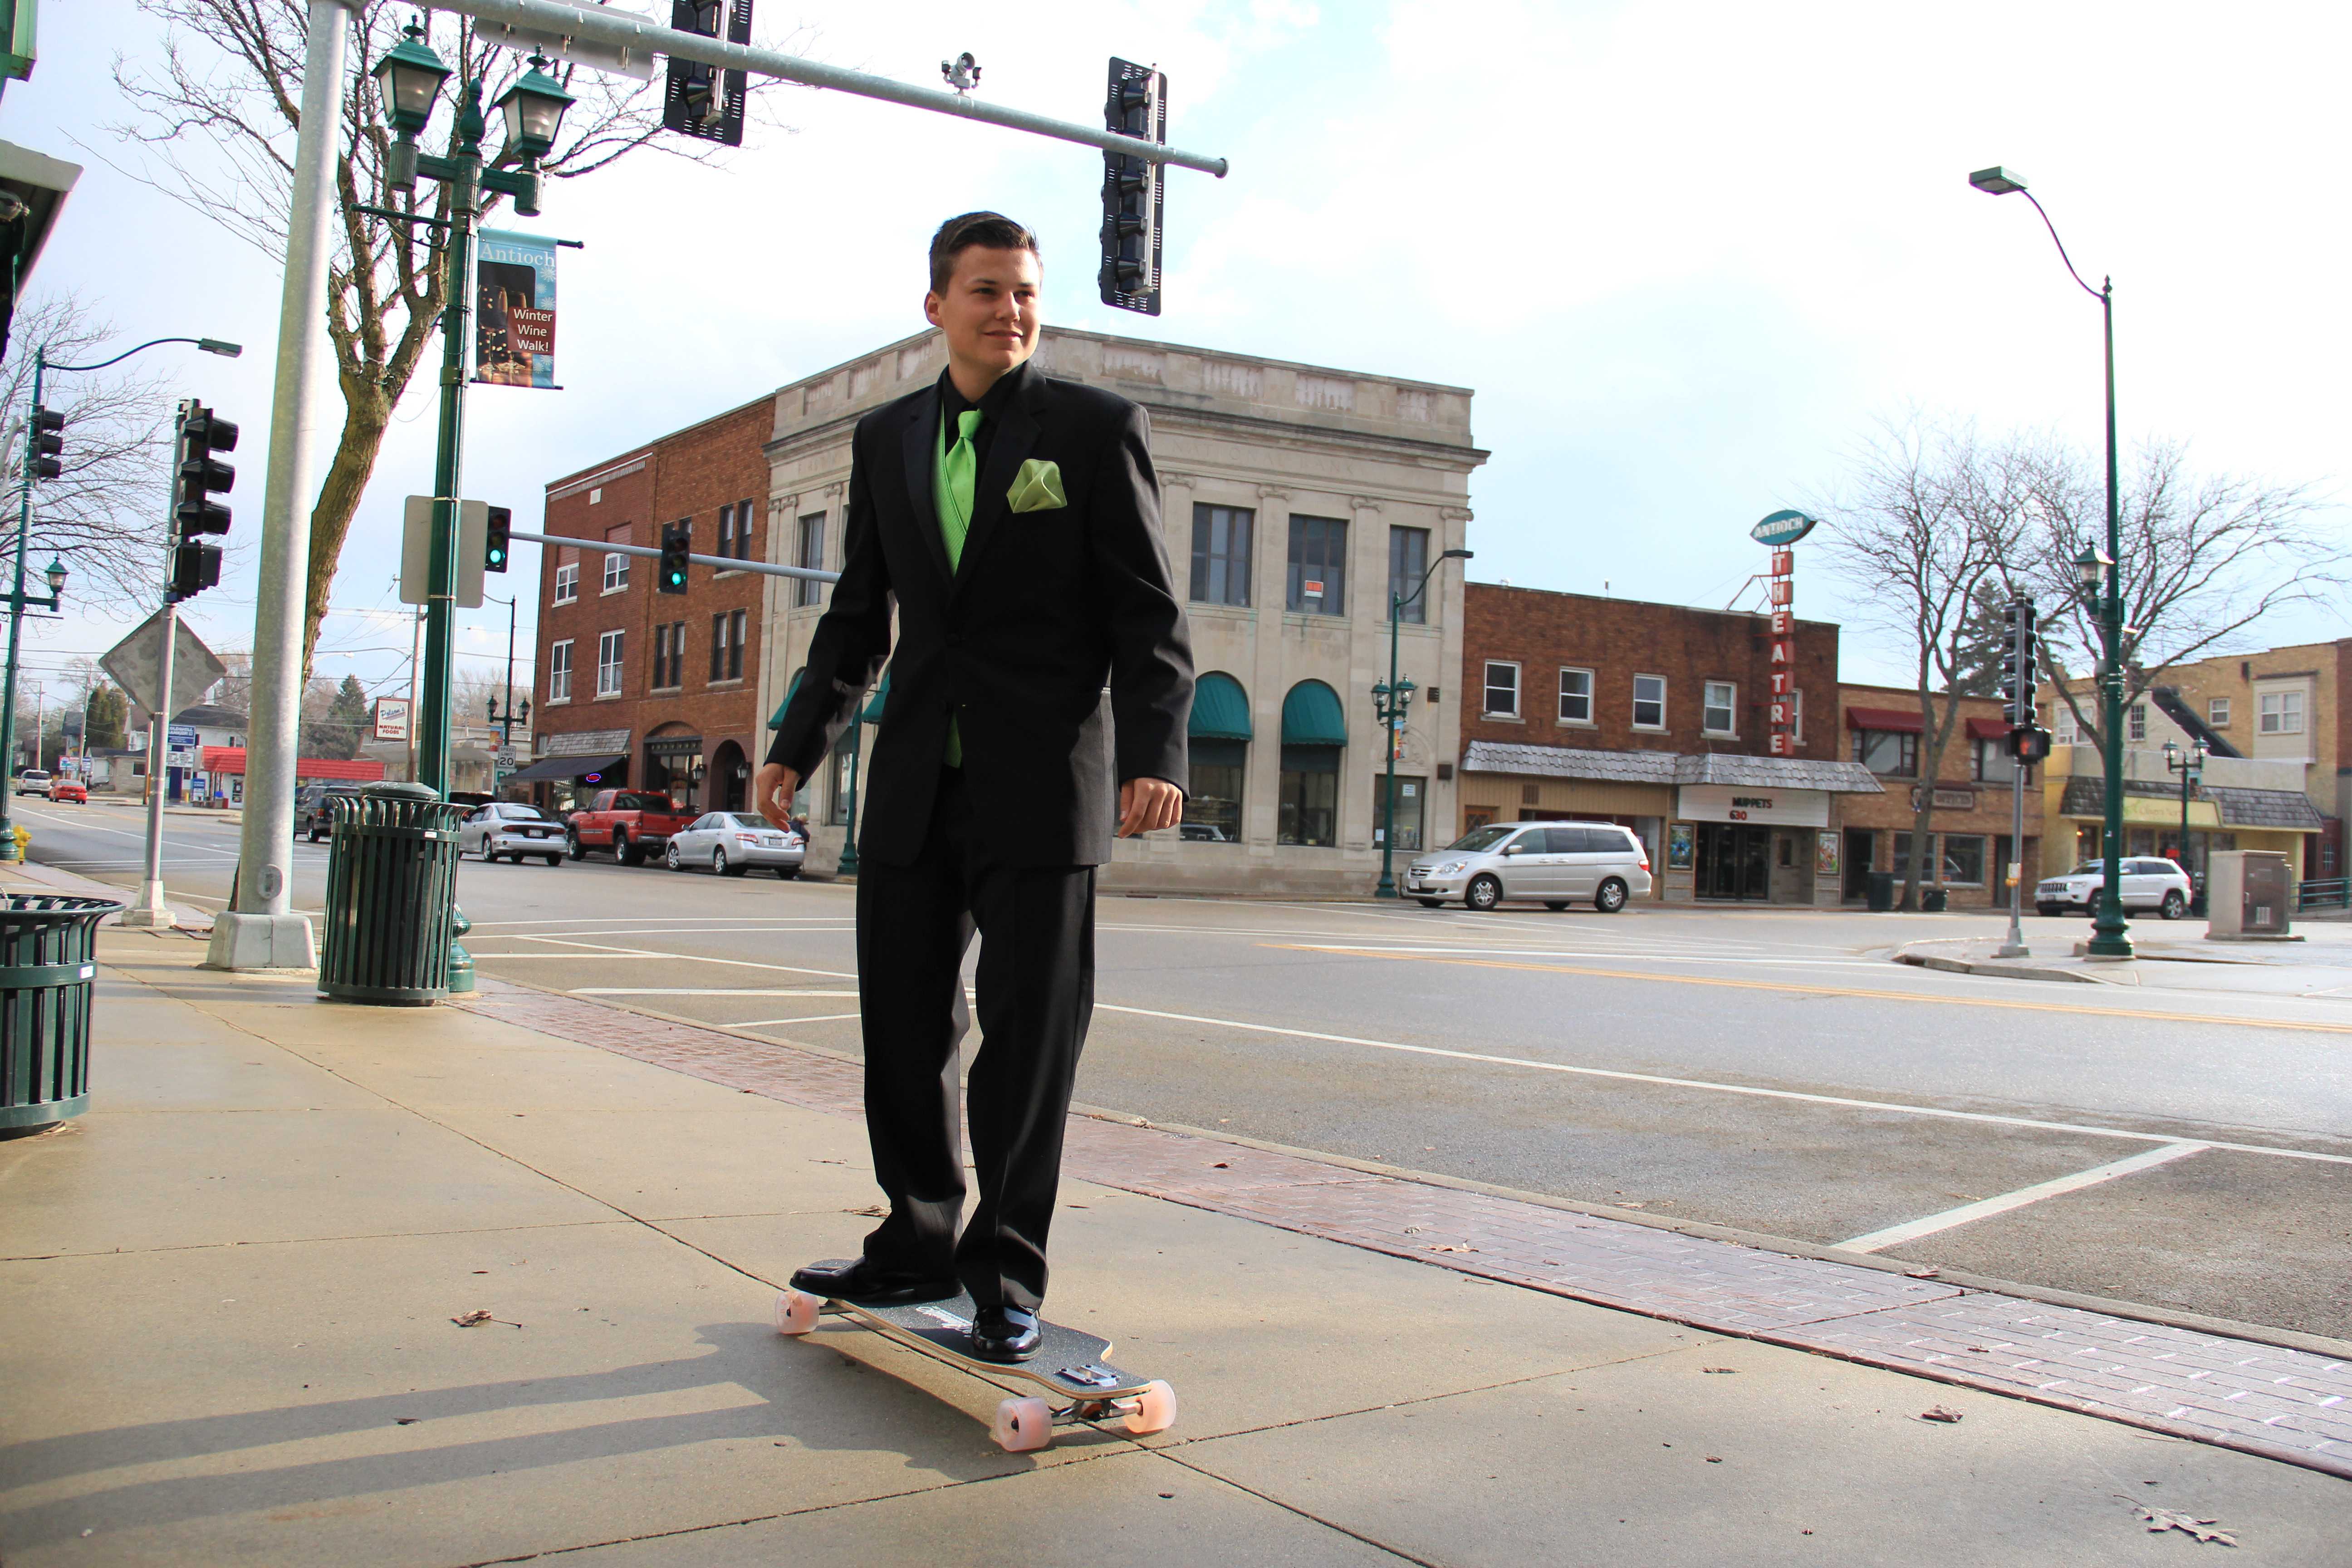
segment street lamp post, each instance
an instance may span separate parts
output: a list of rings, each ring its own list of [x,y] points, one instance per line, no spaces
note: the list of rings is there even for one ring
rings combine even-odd
[[[55,459],[42,453],[43,435],[56,438],[63,429],[61,422],[44,427],[44,386],[48,372],[85,373],[106,369],[146,349],[167,343],[193,343],[204,352],[234,358],[241,353],[240,345],[217,340],[177,337],[147,341],[101,362],[78,365],[53,363],[47,359],[47,344],[37,350],[20,488],[20,512],[12,588],[7,598],[9,629],[4,677],[0,677],[0,759],[5,759],[9,778],[6,789],[0,789],[0,863],[20,859],[11,816],[13,807],[16,736],[15,728],[23,616],[27,607],[58,611],[68,572],[55,557],[44,572],[51,591],[46,598],[26,595],[26,581],[34,482],[46,460],[54,470]],[[159,694],[159,702],[169,709],[169,691]],[[155,759],[150,755],[151,778]],[[172,628],[166,626],[166,647]]]
[[[2042,218],[2070,275],[2084,291],[2101,303],[2105,335],[2106,529],[2103,584],[2085,582],[2083,586],[2100,633],[2099,684],[2105,805],[2100,900],[2085,955],[2100,959],[2128,959],[2135,953],[2120,901],[2120,861],[2123,851],[2123,693],[2119,500],[2111,276],[2094,289],[2074,268],[2051,219],[2017,170],[1996,166],[1970,174],[1971,186],[1990,195],[2024,194]]]
[[[1391,667],[1388,680],[1375,684],[1371,690],[1377,717],[1382,727],[1386,751],[1383,819],[1381,830],[1381,872],[1374,896],[1387,900],[1398,897],[1393,877],[1392,865],[1396,831],[1395,758],[1415,684],[1399,673],[1401,609],[1421,598],[1431,578],[1447,559],[1474,559],[1474,551],[1457,548],[1444,551],[1432,563],[1410,594],[1399,595],[1392,588],[1391,612]]]
[[[2178,774],[2180,780],[2180,802],[2179,863],[2192,877],[2191,914],[2202,913],[2205,897],[2202,881],[2192,868],[2189,835],[2189,811],[2192,785],[2201,778],[2201,771],[2210,752],[2201,738],[2184,750],[2169,740],[2164,743],[2163,753],[2168,770]]]
[[[513,196],[518,215],[538,215],[539,160],[551,152],[571,96],[542,70],[548,61],[534,54],[528,72],[495,103],[506,121],[508,145],[521,165],[513,171],[486,167],[480,145],[485,128],[479,77],[465,80],[448,157],[423,154],[415,145],[450,69],[424,40],[423,26],[415,24],[373,68],[384,110],[396,136],[387,159],[386,184],[412,193],[420,174],[448,187],[450,217],[446,222],[412,214],[383,215],[444,227],[444,345],[426,598],[424,675],[417,724],[416,779],[446,798],[451,784],[454,612],[463,429],[467,323],[470,316],[473,240],[486,192]]]

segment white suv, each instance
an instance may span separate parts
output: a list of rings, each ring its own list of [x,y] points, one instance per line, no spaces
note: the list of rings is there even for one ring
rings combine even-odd
[[[2122,859],[2119,870],[2120,900],[2126,910],[2157,910],[2164,920],[2176,920],[2187,913],[2194,896],[2193,882],[2186,870],[2170,859],[2141,857]],[[2045,916],[2055,916],[2074,910],[2087,915],[2095,913],[2103,884],[2104,862],[2096,859],[2084,862],[2061,876],[2043,879],[2036,887],[2034,900],[2037,912]]]
[[[15,791],[19,795],[29,794],[45,795],[48,790],[52,776],[47,771],[33,768],[20,769]]]
[[[1458,898],[1472,910],[1491,910],[1505,900],[1539,901],[1553,911],[1567,909],[1571,901],[1590,900],[1601,913],[1618,913],[1632,897],[1648,896],[1653,887],[1648,857],[1638,837],[1628,828],[1607,822],[1555,822],[1537,824],[1494,824],[1473,830],[1445,849],[1415,858],[1405,870],[1402,892],[1430,909]]]

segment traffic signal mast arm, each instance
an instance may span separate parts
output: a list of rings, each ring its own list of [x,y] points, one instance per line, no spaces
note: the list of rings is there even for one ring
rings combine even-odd
[[[1223,177],[1230,171],[1227,160],[991,103],[977,97],[912,85],[787,54],[656,26],[616,10],[583,8],[549,0],[436,0],[436,8],[543,33],[750,72],[1076,142],[1160,163],[1171,163]]]
[[[824,583],[838,582],[840,574],[835,572],[772,563],[740,558],[688,553],[688,562],[723,571],[735,571]],[[616,543],[512,530],[508,536],[514,540],[659,561],[664,553],[658,547]]]

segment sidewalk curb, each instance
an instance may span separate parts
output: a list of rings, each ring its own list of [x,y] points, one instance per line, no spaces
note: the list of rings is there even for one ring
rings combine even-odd
[[[2056,969],[2014,961],[1988,960],[1979,961],[1902,950],[1892,955],[1894,963],[1941,972],[2013,979],[2109,985],[2127,984],[2131,983],[2078,971]]]

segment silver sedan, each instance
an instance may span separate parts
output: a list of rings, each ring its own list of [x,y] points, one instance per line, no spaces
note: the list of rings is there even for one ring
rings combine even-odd
[[[551,866],[560,864],[566,849],[562,824],[535,805],[516,802],[492,802],[478,808],[463,821],[459,829],[459,856],[473,855],[487,862],[504,858],[519,865],[527,856],[542,858]]]
[[[800,835],[779,830],[760,816],[749,813],[714,812],[703,815],[667,840],[663,862],[672,872],[706,866],[720,876],[740,876],[755,868],[772,869],[782,879],[796,878],[803,865],[806,847]]]

